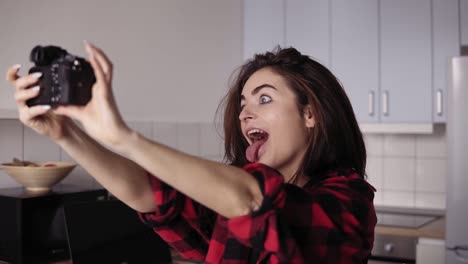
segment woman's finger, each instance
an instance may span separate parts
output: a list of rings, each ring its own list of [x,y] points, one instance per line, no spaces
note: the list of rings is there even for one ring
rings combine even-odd
[[[90,51],[87,52],[92,52],[97,61],[101,67],[109,83],[112,79],[113,71],[113,65],[106,55],[105,54],[101,49],[85,41],[86,49]]]
[[[7,71],[6,76],[6,80],[12,84],[19,78],[18,73],[21,67],[21,65],[19,64],[18,64],[11,66]]]
[[[24,123],[30,122],[33,119],[48,112],[51,108],[51,106],[49,105],[34,105],[36,106],[28,107],[26,106],[21,108],[20,113],[20,120]]]
[[[28,89],[18,90],[15,92],[14,97],[18,105],[22,106],[26,104],[26,101],[37,96],[38,96],[40,90],[40,86],[35,86],[33,87]]]
[[[15,80],[12,84],[15,86],[17,90],[22,90],[26,89],[31,86],[35,85],[41,77],[43,73],[37,72],[19,78]]]
[[[107,79],[104,73],[102,68],[95,57],[95,54],[92,49],[88,50],[87,51],[89,55],[89,61],[93,69],[94,73],[95,74],[97,83],[99,82],[104,84],[108,83]]]

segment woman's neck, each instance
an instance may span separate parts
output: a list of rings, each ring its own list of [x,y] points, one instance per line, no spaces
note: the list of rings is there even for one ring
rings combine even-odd
[[[295,176],[293,175],[286,178],[285,176],[285,182],[295,185],[302,188],[303,187],[306,185],[309,179],[310,178],[304,175],[297,175]]]

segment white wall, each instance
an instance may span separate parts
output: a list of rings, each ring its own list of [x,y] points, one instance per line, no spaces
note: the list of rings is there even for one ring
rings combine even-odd
[[[212,122],[220,99],[226,92],[228,79],[234,69],[242,63],[242,4],[240,0],[144,0],[126,1],[122,0],[74,1],[44,0],[40,1],[26,0],[1,0],[0,5],[0,70],[3,74],[8,66],[18,63],[23,65],[22,74],[32,65],[28,60],[30,50],[37,44],[45,45],[49,44],[60,45],[76,55],[85,55],[82,41],[87,40],[104,49],[115,64],[114,91],[122,112],[127,119],[138,120]],[[6,83],[0,88],[0,108],[15,108],[11,90]]]

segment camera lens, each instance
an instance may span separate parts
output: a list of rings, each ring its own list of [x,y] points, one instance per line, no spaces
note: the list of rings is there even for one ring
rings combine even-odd
[[[38,66],[44,66],[49,64],[55,59],[64,56],[67,52],[64,50],[58,47],[54,46],[47,46],[43,47],[41,46],[37,46],[32,49],[32,50],[30,54],[30,61],[34,63]]]

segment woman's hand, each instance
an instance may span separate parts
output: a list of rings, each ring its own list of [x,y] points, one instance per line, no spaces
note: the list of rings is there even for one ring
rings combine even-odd
[[[73,122],[65,116],[59,116],[50,111],[50,105],[38,105],[30,107],[27,106],[26,101],[39,95],[39,86],[37,85],[38,81],[41,76],[37,73],[28,75],[23,77],[18,76],[18,72],[20,68],[18,64],[9,68],[6,75],[6,79],[16,88],[15,94],[14,95],[19,113],[19,118],[22,123],[42,135],[47,136],[53,140],[56,141],[63,139],[67,134],[67,123],[72,124]]]
[[[90,136],[103,143],[112,147],[116,147],[121,144],[126,137],[132,132],[123,120],[118,110],[112,91],[112,80],[113,68],[112,64],[104,53],[98,48],[88,43],[85,43],[86,50],[89,56],[89,60],[93,68],[96,78],[96,82],[92,88],[92,97],[86,106],[60,106],[54,109],[54,113],[70,117],[79,121]]]

